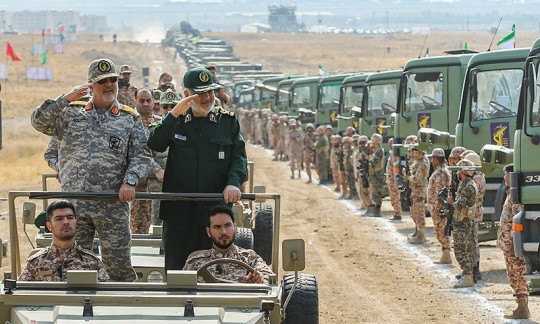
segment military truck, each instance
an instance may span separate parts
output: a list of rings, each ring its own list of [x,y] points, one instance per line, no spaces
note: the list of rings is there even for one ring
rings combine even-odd
[[[334,75],[320,78],[315,109],[316,113],[315,119],[315,123],[319,125],[330,125],[333,127],[338,127],[338,121],[337,117],[339,108],[340,90],[343,80],[347,77],[353,76],[349,73],[347,74]]]
[[[358,131],[360,127],[360,123],[359,123],[363,97],[366,80],[369,74],[359,74],[347,77],[344,79],[340,88],[340,95],[337,118],[337,132],[342,133],[347,129],[345,128],[352,126]]]
[[[290,91],[290,98],[288,111],[289,115],[294,116],[304,124],[311,123],[319,123],[316,119],[316,111],[318,98],[320,77],[305,77],[303,78],[298,78],[293,80]]]
[[[256,90],[260,92],[258,101],[254,101],[254,107],[262,109],[269,109],[273,111],[276,101],[276,95],[278,82],[283,80],[297,78],[297,76],[277,76],[273,77],[264,78],[260,83],[255,84]],[[288,90],[287,95],[288,97]]]
[[[272,270],[275,274],[267,284],[229,283],[209,275],[208,267],[224,263],[234,263],[251,271],[247,264],[229,259],[214,260],[202,266],[199,271],[168,271],[165,277],[162,268],[153,275],[153,282],[97,282],[97,271],[67,271],[67,282],[25,282],[16,280],[22,269],[23,262],[20,252],[18,223],[32,224],[32,211],[36,205],[25,200],[22,207],[22,218],[18,213],[17,198],[28,200],[48,198],[87,199],[117,199],[117,193],[42,192],[8,192],[11,271],[4,273],[4,279],[0,286],[0,322],[5,323],[83,323],[91,321],[137,322],[155,323],[160,322],[189,323],[199,322],[232,323],[318,323],[318,290],[316,278],[310,275],[299,273],[305,266],[304,240],[286,239],[282,245],[282,256],[279,263],[279,231],[281,198],[279,194],[243,194],[242,199],[269,199],[274,201],[275,215],[272,248]],[[136,199],[199,200],[223,200],[223,194],[136,193]],[[295,273],[284,274],[282,280],[278,280],[280,262],[284,270]],[[205,283],[198,283],[198,277],[205,277]],[[155,258],[146,258],[150,262],[155,262]]]
[[[290,92],[293,82],[297,79],[285,79],[278,82],[275,101],[274,110],[273,112],[279,115],[289,114],[289,107],[291,98]]]

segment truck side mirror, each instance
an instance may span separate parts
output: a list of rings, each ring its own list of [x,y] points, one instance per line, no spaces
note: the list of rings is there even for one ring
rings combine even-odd
[[[282,241],[282,263],[284,271],[301,271],[305,269],[305,244],[304,240],[300,239],[288,239]]]
[[[23,205],[23,212],[22,214],[23,224],[34,224],[36,211],[36,204],[31,202],[24,202]]]

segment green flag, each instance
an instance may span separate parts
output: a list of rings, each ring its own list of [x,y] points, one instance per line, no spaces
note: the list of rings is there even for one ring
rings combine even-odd
[[[468,50],[469,48],[468,47],[468,43],[466,42],[464,42],[463,48],[464,50]]]
[[[46,64],[48,60],[48,50],[46,49],[43,53],[42,55],[41,62],[42,65]]]
[[[515,34],[516,32],[515,27],[515,23],[512,27],[511,32],[505,36],[500,40],[497,42],[497,46],[498,46],[502,49],[508,49],[515,48]]]
[[[60,40],[62,43],[65,39],[65,38],[64,34],[60,34]]]

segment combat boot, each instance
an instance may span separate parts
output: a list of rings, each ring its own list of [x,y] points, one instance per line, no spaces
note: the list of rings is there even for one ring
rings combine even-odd
[[[298,179],[301,179],[301,172],[299,169],[298,174]]]
[[[362,216],[367,217],[373,217],[374,211],[375,206],[373,205],[369,205],[365,213],[362,214]]]
[[[291,171],[291,179],[294,179],[295,178],[294,173],[294,171]]]
[[[461,277],[453,286],[453,288],[458,288],[473,287],[474,285],[473,277],[472,274],[465,274],[461,276]]]
[[[421,229],[417,230],[417,235],[412,237],[408,239],[408,242],[411,244],[421,244],[425,243],[424,229],[419,230]]]
[[[377,205],[376,205],[373,212],[373,216],[371,217],[381,217],[381,206]]]
[[[417,237],[417,232],[418,234],[417,228],[415,228],[415,232],[411,234],[408,235],[408,239],[412,239]]]
[[[312,179],[311,174],[308,174],[308,180],[306,182],[307,184],[311,184],[312,183]]]
[[[519,296],[518,298],[517,296],[517,301],[518,305],[516,309],[510,313],[504,315],[505,320],[506,319],[529,319],[530,317],[530,312],[528,306],[528,296]]]
[[[479,262],[477,262],[477,265],[473,267],[473,276],[475,283],[482,280],[482,276],[479,270]]]
[[[443,249],[442,254],[439,260],[434,262],[436,264],[450,264],[452,263],[452,259],[449,250],[444,250]]]
[[[396,215],[394,214],[392,219],[390,220],[395,221],[400,221],[402,220],[402,216],[400,215]]]

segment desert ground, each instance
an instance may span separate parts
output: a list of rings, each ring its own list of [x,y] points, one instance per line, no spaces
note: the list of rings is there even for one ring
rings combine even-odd
[[[428,219],[428,243],[418,246],[408,244],[405,237],[414,230],[413,222],[406,212],[403,222],[395,223],[388,221],[392,214],[389,200],[384,202],[382,219],[361,218],[357,202],[340,200],[330,187],[304,183],[307,178],[291,180],[287,162],[272,162],[270,151],[248,144],[248,156],[255,164],[254,184],[266,186],[268,192],[279,192],[282,197],[281,238],[303,238],[306,242],[306,272],[317,276],[319,291],[320,323],[505,323],[503,313],[515,307],[511,289],[507,282],[502,254],[491,241],[481,245],[481,269],[484,279],[473,288],[451,289],[453,276],[460,272],[456,261],[451,265],[437,265],[432,262],[439,257],[439,246],[434,237],[430,219]],[[86,82],[87,64],[95,58],[108,57],[119,65],[128,63],[136,71],[150,67],[150,86],[154,86],[160,71],[170,71],[179,81],[185,68],[182,61],[175,61],[173,49],[165,49],[153,44],[143,44],[129,41],[112,44],[108,35],[103,42],[95,35],[81,35],[77,41],[66,42],[64,54],[50,54],[47,66],[53,70],[53,80],[47,82],[24,80],[24,67],[40,66],[40,58],[29,54],[32,44],[42,41],[39,35],[2,36],[2,46],[8,40],[23,58],[23,62],[9,62],[9,80],[1,80],[2,124],[3,146],[0,152],[0,198],[5,198],[10,190],[40,190],[41,174],[51,172],[42,157],[49,138],[37,132],[30,126],[30,113],[47,98],[53,98],[68,91],[72,86]],[[372,36],[327,34],[307,35],[214,33],[202,32],[210,37],[228,40],[233,45],[238,56],[250,62],[263,64],[264,68],[287,73],[316,74],[319,63],[329,72],[368,71],[398,68],[425,51],[422,47],[425,35]],[[491,39],[489,33],[433,33],[425,41],[431,55],[442,55],[444,50],[460,48],[466,40],[470,49],[486,50]],[[540,322],[540,305],[533,295],[529,303],[532,319],[523,323]],[[9,239],[7,214],[0,217],[0,238]],[[528,47],[538,35],[531,34],[518,36],[518,47]],[[21,233],[20,240],[22,255],[27,255],[31,248]],[[143,84],[142,75],[136,72],[131,81],[136,87]],[[9,254],[2,262],[1,272],[10,270]],[[0,213],[7,213],[7,203],[0,200]],[[36,229],[28,227],[30,238]],[[52,179],[49,187],[58,188]]]

